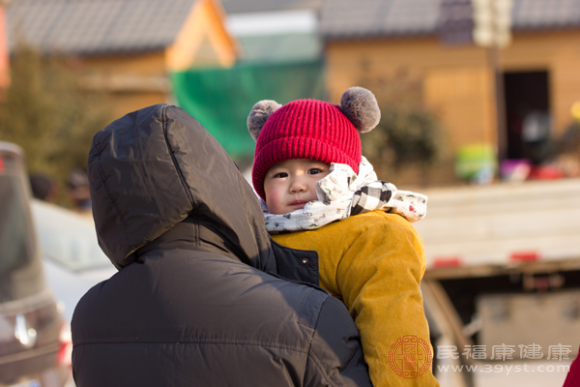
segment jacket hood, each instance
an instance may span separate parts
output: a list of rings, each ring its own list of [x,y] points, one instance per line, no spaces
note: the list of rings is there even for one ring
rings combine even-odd
[[[269,265],[275,265],[271,249],[271,240],[265,229],[262,211],[256,196],[233,162],[221,146],[194,118],[179,107],[159,104],[133,112],[115,121],[95,135],[89,155],[88,170],[94,218],[100,246],[116,267],[120,269],[137,260],[135,252],[186,219],[200,217],[216,226],[231,245],[237,246],[235,254],[241,261],[264,270]]]

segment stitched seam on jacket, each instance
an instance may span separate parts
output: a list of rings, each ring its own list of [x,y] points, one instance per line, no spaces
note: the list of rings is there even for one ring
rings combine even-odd
[[[313,354],[309,353],[308,357],[312,359],[318,369],[320,373],[325,379],[326,382],[331,386],[343,386],[343,384],[336,380],[332,379],[318,358]]]
[[[301,318],[303,311],[303,309],[307,299],[308,299],[314,290],[312,287],[302,300],[300,306],[299,310],[297,323],[300,325],[313,329],[315,327],[306,324],[301,321],[303,319]]]
[[[342,386],[343,384],[338,381],[333,379],[326,371],[322,364],[314,352],[309,350],[308,357],[313,359],[317,367],[321,372],[321,374],[325,377],[327,382],[332,386]],[[324,308],[324,304],[332,298],[327,297],[322,304],[318,315],[320,318],[320,311]],[[312,338],[310,342],[310,346],[312,346],[312,342],[316,328],[318,325],[318,318],[314,329]],[[335,384],[331,383],[334,382]]]
[[[311,294],[316,291],[314,288],[311,288],[309,293],[305,296],[301,303],[300,310],[299,308],[298,324],[306,327],[310,329],[310,336],[309,336],[307,353],[309,358],[311,352],[313,339],[316,331],[315,327],[309,326],[305,324],[300,321],[300,316],[302,312],[302,309],[307,300],[309,299]],[[318,312],[317,315],[316,323],[314,325],[316,326],[318,322],[318,319],[320,315],[320,310],[322,306],[321,307]],[[326,302],[326,300],[322,302],[322,305]],[[303,379],[302,383],[304,386],[304,381]],[[308,359],[307,362],[308,364]]]
[[[194,340],[171,342],[165,340],[155,341],[121,341],[125,339],[121,339],[118,341],[113,340],[103,341],[96,341],[84,340],[78,341],[72,346],[75,347],[86,345],[98,345],[121,344],[136,345],[147,344],[161,344],[166,345],[171,344],[175,345],[188,344],[219,344],[243,346],[251,346],[273,348],[288,350],[303,353],[308,353],[308,349],[304,349],[292,346],[269,344],[254,342],[242,342],[223,340]]]
[[[164,137],[169,153],[179,177],[183,187],[192,207],[194,206],[193,198],[186,183],[185,179],[182,172],[176,159],[172,148],[169,142],[168,136],[167,123],[168,125],[166,113],[167,107],[168,106],[164,106],[162,111],[163,127],[163,131]]]
[[[353,362],[356,359],[357,351],[354,351],[351,358],[346,364],[347,364],[345,368],[346,369],[350,368],[349,367]],[[361,349],[362,351],[362,348]]]
[[[194,224],[194,231],[193,229],[194,237],[195,247],[200,248],[201,244],[200,237],[200,228],[198,220]],[[193,214],[197,220],[199,216],[199,209],[194,209]]]
[[[98,157],[98,169],[106,192],[113,204],[123,224],[123,232],[128,245],[131,250],[134,248],[131,244],[128,237],[127,232],[127,224],[118,205],[112,195],[108,187],[105,177],[104,171],[102,167],[101,157],[103,151],[101,148],[101,143],[97,141],[97,146],[99,150]]]
[[[311,356],[310,353],[311,353],[314,336],[316,331],[315,328],[311,328],[311,333],[308,344],[307,358],[305,367],[305,371],[307,370],[308,358],[312,357]],[[304,379],[303,379],[302,383],[304,386],[306,385]],[[316,323],[318,323],[318,319],[320,315],[320,313],[318,313],[318,317]],[[304,374],[304,378],[306,375],[306,371]]]

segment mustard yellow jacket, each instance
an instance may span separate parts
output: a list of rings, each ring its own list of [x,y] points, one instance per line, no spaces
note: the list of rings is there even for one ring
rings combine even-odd
[[[273,236],[275,241],[287,247],[305,250],[316,250],[319,254],[320,286],[346,305],[360,332],[365,359],[369,367],[370,377],[375,387],[418,386],[439,386],[425,360],[428,352],[433,353],[429,343],[429,331],[423,308],[420,284],[426,264],[422,240],[408,221],[399,215],[375,211],[330,224],[315,230],[298,232]],[[415,366],[417,373],[407,372]],[[410,339],[414,345],[405,346],[403,342],[409,343]],[[413,341],[413,336],[420,340]]]

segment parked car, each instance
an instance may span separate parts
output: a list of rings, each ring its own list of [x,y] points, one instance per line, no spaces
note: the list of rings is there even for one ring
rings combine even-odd
[[[27,176],[25,170],[22,150],[14,144],[0,142],[0,386],[38,387],[62,387],[70,378],[70,369],[69,354],[71,345],[69,328],[60,311],[55,298],[46,281],[30,211],[30,193]]]
[[[75,306],[80,299],[91,287],[115,274],[117,270],[103,252],[98,244],[96,231],[92,216],[75,212],[52,204],[33,199],[31,203],[32,214],[42,253],[44,268],[49,286],[62,304],[65,317],[70,323]]]

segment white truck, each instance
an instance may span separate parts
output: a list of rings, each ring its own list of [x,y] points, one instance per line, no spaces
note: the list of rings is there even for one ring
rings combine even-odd
[[[431,329],[440,335],[434,346],[435,373],[443,386],[558,386],[562,385],[571,361],[577,356],[580,343],[580,179],[545,181],[423,190],[429,196],[427,218],[415,224],[426,245],[427,267],[422,288]]]

